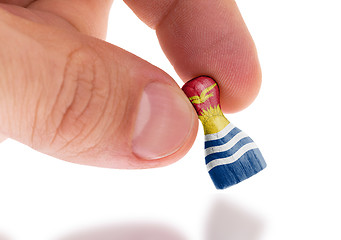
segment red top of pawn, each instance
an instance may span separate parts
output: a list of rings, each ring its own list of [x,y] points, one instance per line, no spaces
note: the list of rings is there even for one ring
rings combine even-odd
[[[200,76],[189,81],[183,85],[182,89],[189,99],[194,107],[198,115],[202,115],[202,110],[207,110],[210,106],[215,107],[220,104],[219,88],[216,82],[211,78],[207,76]]]

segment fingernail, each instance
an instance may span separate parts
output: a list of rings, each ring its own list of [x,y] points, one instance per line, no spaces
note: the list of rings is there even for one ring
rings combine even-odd
[[[145,87],[140,103],[134,131],[132,146],[133,153],[142,159],[153,160],[168,156],[180,149],[188,138],[192,130],[195,118],[192,107],[187,99],[180,89],[178,89],[169,85],[157,82],[152,82]]]

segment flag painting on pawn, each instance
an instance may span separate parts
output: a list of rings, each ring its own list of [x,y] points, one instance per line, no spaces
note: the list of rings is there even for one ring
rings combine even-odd
[[[266,164],[260,151],[252,139],[242,131],[236,127],[226,119],[221,110],[220,104],[219,89],[218,85],[212,78],[205,76],[201,76],[191,80],[185,84],[182,88],[195,109],[203,126],[205,135],[205,158],[207,169],[217,189],[224,189],[240,182],[254,175],[266,167]]]

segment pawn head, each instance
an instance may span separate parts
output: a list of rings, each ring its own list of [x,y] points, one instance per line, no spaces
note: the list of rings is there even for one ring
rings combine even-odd
[[[182,89],[189,99],[194,107],[196,111],[199,116],[203,114],[204,110],[206,111],[211,108],[217,108],[220,102],[219,89],[217,84],[212,78],[205,76],[201,76],[191,80],[184,84]]]
[[[229,122],[223,114],[219,105],[220,104],[219,93],[219,89],[217,84],[212,78],[204,76],[200,76],[186,83],[182,88],[194,107],[202,124],[203,124],[205,135],[219,132],[227,126]]]

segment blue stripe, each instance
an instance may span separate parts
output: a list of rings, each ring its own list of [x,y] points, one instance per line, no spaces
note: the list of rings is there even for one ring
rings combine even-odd
[[[248,178],[257,173],[266,167],[266,164],[262,155],[258,149],[254,149],[247,152],[235,162],[228,164],[217,166],[211,169],[209,173],[217,189],[223,189],[238,183]]]
[[[205,142],[205,149],[209,147],[212,147],[222,145],[226,143],[231,140],[234,136],[240,132],[242,131],[236,127],[235,127],[227,134],[223,137],[219,139],[208,141]]]
[[[225,151],[221,152],[217,152],[210,154],[205,157],[206,163],[206,164],[213,160],[221,158],[224,158],[229,157],[239,150],[241,147],[248,143],[250,143],[254,141],[249,137],[245,137],[237,142],[233,147]]]

